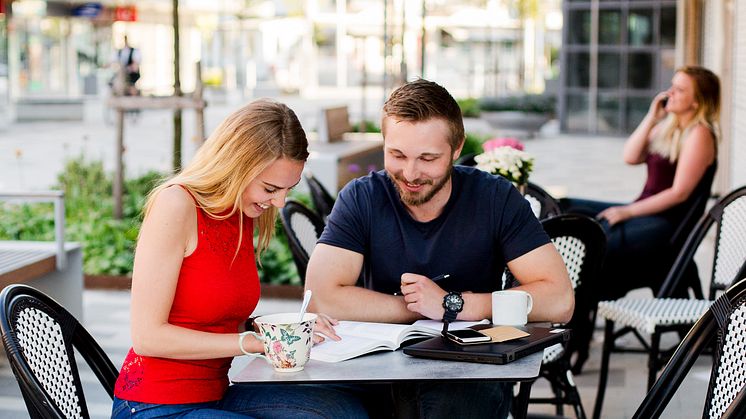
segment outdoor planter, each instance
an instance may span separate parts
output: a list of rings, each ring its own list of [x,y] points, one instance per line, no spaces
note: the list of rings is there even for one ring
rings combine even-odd
[[[521,131],[526,131],[532,134],[537,131],[547,122],[551,119],[551,115],[547,113],[543,113],[516,111],[481,111],[481,117],[494,129],[500,130]]]

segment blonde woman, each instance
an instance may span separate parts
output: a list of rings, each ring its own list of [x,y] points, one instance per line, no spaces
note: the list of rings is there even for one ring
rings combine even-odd
[[[279,386],[229,385],[227,374],[233,357],[242,355],[242,351],[263,352],[263,344],[249,336],[239,340],[239,328],[258,304],[260,290],[255,258],[267,247],[273,232],[278,208],[283,206],[288,191],[298,183],[308,154],[306,136],[294,112],[283,104],[262,100],[251,103],[227,117],[199,150],[189,165],[180,173],[155,188],[145,205],[145,216],[137,246],[133,273],[131,307],[131,331],[133,346],[126,357],[116,384],[112,418],[181,417],[366,417],[365,413],[355,398],[337,389],[315,386]],[[334,320],[320,314],[316,331],[338,340],[331,327]],[[258,249],[254,250],[253,235],[255,227],[259,231]]]
[[[703,67],[688,66],[677,70],[673,77],[671,88],[655,96],[644,119],[626,142],[624,148],[624,161],[629,164],[646,164],[648,172],[647,181],[639,198],[627,205],[577,199],[566,199],[561,202],[564,211],[585,213],[597,217],[605,228],[608,236],[607,258],[599,287],[600,299],[614,299],[622,296],[633,288],[650,287],[657,291],[671,266],[677,250],[670,240],[699,194],[708,194],[716,168],[717,143],[719,135],[720,87],[718,76]],[[696,275],[696,268],[691,273]]]

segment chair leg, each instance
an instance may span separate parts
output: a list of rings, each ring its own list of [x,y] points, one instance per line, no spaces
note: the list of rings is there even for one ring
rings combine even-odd
[[[573,377],[571,370],[567,370],[566,375],[562,378],[566,382],[567,388],[566,395],[568,400],[573,407],[577,419],[586,419],[586,414],[583,407],[579,392],[575,383]]]
[[[610,354],[614,345],[614,332],[614,322],[607,319],[605,328],[603,349],[597,394],[594,406],[593,419],[600,419],[602,406],[606,388],[608,377],[609,362]]]
[[[589,352],[590,342],[592,341],[593,329],[595,329],[596,320],[597,314],[597,308],[594,308],[591,312],[591,326],[590,337],[586,345],[584,345],[576,351],[576,357],[575,361],[572,365],[571,371],[575,375],[579,375],[582,373],[582,369],[585,363],[589,357]]]
[[[562,388],[559,383],[557,383],[550,379],[550,385],[555,398],[555,414],[558,416],[564,416],[563,398],[563,394]]]
[[[648,371],[647,390],[649,391],[652,387],[655,381],[657,376],[660,352],[660,333],[656,331],[652,334],[651,339],[651,344],[648,362]]]

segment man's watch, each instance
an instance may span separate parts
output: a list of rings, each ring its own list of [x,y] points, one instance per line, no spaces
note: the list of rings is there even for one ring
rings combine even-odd
[[[463,310],[464,301],[462,296],[460,292],[450,292],[444,296],[443,303],[442,305],[445,310],[443,318],[443,322],[448,323],[452,322],[456,320],[457,314]]]

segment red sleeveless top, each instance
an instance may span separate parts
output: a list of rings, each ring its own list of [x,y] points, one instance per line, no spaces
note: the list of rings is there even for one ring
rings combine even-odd
[[[243,323],[253,311],[259,301],[260,289],[254,254],[252,219],[239,212],[224,220],[215,220],[197,207],[198,239],[197,247],[191,255],[183,259],[173,302],[168,319],[170,324],[195,330],[216,333],[237,333],[239,325]],[[222,398],[229,384],[227,374],[233,358],[224,358],[200,360],[182,360],[139,356],[131,348],[125,359],[115,386],[115,395],[122,400],[160,404],[176,404],[214,401]],[[236,256],[239,233],[239,218],[243,216],[243,232],[240,250]]]

